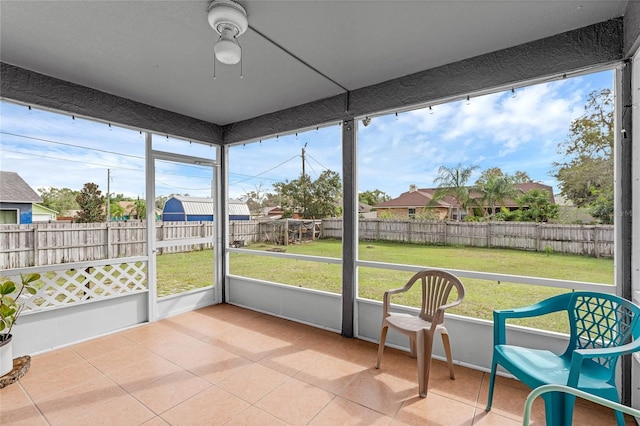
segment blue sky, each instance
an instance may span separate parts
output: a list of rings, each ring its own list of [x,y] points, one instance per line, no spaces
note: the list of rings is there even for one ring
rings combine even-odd
[[[371,124],[365,128],[360,122],[358,132],[358,182],[360,191],[379,189],[394,197],[407,190],[410,184],[431,188],[439,166],[454,167],[458,164],[480,167],[470,183],[474,182],[481,170],[498,166],[505,172],[525,171],[535,180],[552,186],[557,193],[557,184],[550,175],[553,161],[559,161],[558,144],[567,139],[570,122],[581,115],[588,93],[613,86],[613,70],[515,89],[515,96],[509,91],[434,106],[431,110],[427,108],[372,118]],[[108,172],[111,177],[110,191],[133,197],[144,196],[144,139],[138,131],[39,110],[7,102],[0,102],[0,170],[18,172],[34,189],[42,187],[66,187],[78,190],[87,182],[95,182],[106,193]],[[325,168],[341,172],[341,129],[338,124],[254,143],[233,146],[230,150],[229,194],[234,197],[258,188],[270,192],[274,182],[296,179],[302,171],[301,150],[306,145],[306,171],[314,180]],[[180,165],[158,162],[156,194],[184,193],[207,197],[210,193],[211,170],[205,167]],[[155,149],[215,159],[215,148],[156,135],[153,140]]]

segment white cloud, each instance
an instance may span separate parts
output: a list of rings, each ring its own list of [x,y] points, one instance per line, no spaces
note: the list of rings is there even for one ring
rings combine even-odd
[[[491,167],[500,167],[506,172],[525,170],[535,179],[550,182],[549,173],[553,161],[558,161],[557,145],[566,138],[570,122],[581,114],[587,94],[602,87],[612,87],[611,72],[516,89],[515,99],[510,92],[471,98],[468,106],[464,100],[386,116],[374,117],[367,128],[359,122],[358,133],[359,190],[379,189],[395,197],[411,185],[432,186],[439,166],[478,165],[481,170]],[[94,181],[106,192],[107,167],[112,169],[112,192],[133,196],[145,194],[144,160],[130,156],[144,157],[144,141],[137,132],[100,123],[84,121],[0,101],[1,124],[0,145],[0,169],[19,172],[32,187],[65,187],[80,189],[84,183]],[[308,173],[314,177],[326,168],[342,173],[341,127],[337,125],[255,143],[231,147],[229,156],[230,176],[229,194],[236,197],[259,186],[271,192],[273,182],[296,179],[301,173],[301,149],[306,144]],[[176,168],[160,178],[157,191],[194,193],[209,184],[199,170]],[[154,148],[214,159],[217,151],[212,147],[154,136]],[[76,147],[12,136],[8,133],[62,142]]]

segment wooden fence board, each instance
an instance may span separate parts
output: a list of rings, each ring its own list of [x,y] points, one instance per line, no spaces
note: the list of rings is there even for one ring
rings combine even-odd
[[[600,257],[612,257],[614,252],[614,230],[612,225],[576,225],[505,222],[454,222],[432,221],[365,219],[359,221],[359,236],[362,241],[379,240],[435,245],[456,245],[557,252]],[[146,255],[146,223],[139,221],[89,224],[65,223],[43,223],[28,225],[0,225],[0,269],[14,269],[26,267]],[[247,244],[263,241],[277,242],[282,225],[274,222],[242,221],[231,221],[229,229],[229,243],[240,242]],[[157,240],[162,241],[213,236],[214,222],[158,222],[156,230]],[[320,221],[320,238],[342,238],[342,218],[333,218]],[[160,254],[213,248],[213,243],[200,243],[160,249]]]

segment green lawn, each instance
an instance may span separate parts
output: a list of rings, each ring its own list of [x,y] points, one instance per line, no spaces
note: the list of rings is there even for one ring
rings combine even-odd
[[[366,260],[455,269],[613,284],[613,260],[569,255],[540,253],[512,250],[417,245],[388,242],[362,242],[359,246],[359,259]],[[231,253],[230,258],[230,273],[265,280],[337,293],[341,293],[341,265]],[[567,291],[563,289],[463,278],[466,290],[465,301],[451,313],[490,320],[494,309],[523,306],[547,297]],[[206,251],[158,256],[159,294],[164,295],[211,284],[204,277],[212,277],[212,251]],[[407,272],[390,271],[374,268],[359,268],[359,296],[380,301],[385,290],[402,286],[412,274]],[[341,257],[341,240],[321,240],[310,243],[286,246],[286,252],[337,258]],[[566,331],[565,319],[550,315],[541,319],[521,321],[520,324],[557,331]],[[411,294],[394,302],[414,306],[419,302],[419,294]],[[256,250],[265,250],[274,246],[263,244],[254,244],[245,248]],[[161,278],[172,276],[168,282]]]

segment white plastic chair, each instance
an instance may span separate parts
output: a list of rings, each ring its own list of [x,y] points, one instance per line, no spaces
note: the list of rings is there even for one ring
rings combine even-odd
[[[426,270],[417,273],[401,288],[384,292],[383,307],[383,316],[376,368],[380,368],[387,332],[390,327],[409,337],[411,356],[417,359],[418,367],[419,393],[421,397],[426,397],[430,370],[433,341],[437,334],[441,335],[450,373],[451,380],[455,379],[449,337],[444,324],[444,313],[446,309],[459,305],[463,300],[465,292],[462,282],[456,277],[448,272],[436,270]],[[418,316],[391,311],[391,296],[400,293],[406,292],[419,280],[422,285],[422,306]],[[452,288],[457,291],[457,299],[448,303]]]

